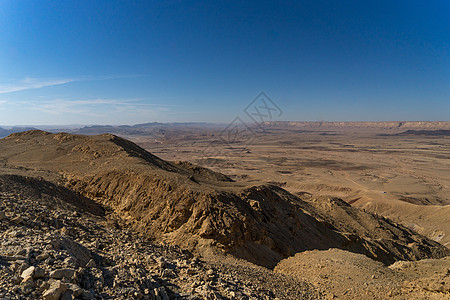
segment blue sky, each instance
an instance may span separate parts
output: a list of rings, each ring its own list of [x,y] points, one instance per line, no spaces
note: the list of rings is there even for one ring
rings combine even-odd
[[[284,112],[280,120],[338,121],[377,120],[450,120],[450,1],[148,1],[86,1],[0,0],[0,125],[31,124],[132,124],[148,122],[181,122],[190,121],[227,122],[243,114],[243,110],[260,91],[265,91]]]

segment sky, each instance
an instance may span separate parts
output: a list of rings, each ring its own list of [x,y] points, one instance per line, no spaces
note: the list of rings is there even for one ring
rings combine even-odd
[[[214,122],[227,123],[236,117],[247,118],[244,109],[263,91],[281,110],[273,120],[308,121],[386,121],[393,120],[450,121],[450,1],[435,1],[362,1],[358,0],[328,1],[114,1],[78,0],[56,1],[34,0],[0,0],[0,125],[134,124],[152,122]]]

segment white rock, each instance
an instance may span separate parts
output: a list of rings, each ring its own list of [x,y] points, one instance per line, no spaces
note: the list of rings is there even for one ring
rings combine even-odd
[[[34,266],[30,266],[21,273],[21,277],[24,278],[29,277],[33,277],[36,268]]]

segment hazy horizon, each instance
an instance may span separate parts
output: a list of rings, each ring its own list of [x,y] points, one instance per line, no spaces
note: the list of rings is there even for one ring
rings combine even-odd
[[[196,125],[227,126],[232,122],[198,122],[194,121],[192,122],[153,122],[130,124],[64,124],[57,124],[53,125],[45,124],[20,124],[8,125],[0,124],[0,128],[6,129],[19,128],[27,128],[34,127],[40,129],[44,128],[51,129],[76,129],[86,127],[105,126],[118,127],[123,126],[127,126],[131,127],[141,125],[150,124],[154,123],[166,125],[188,124]],[[318,121],[302,121],[287,120],[283,121],[274,121],[272,122],[294,123],[296,122],[301,123],[305,122],[306,123],[385,123],[396,122],[421,123],[419,122],[428,123],[450,123],[450,121],[440,120],[435,121],[421,120],[414,120],[410,121],[400,120],[376,121],[326,121],[322,120]],[[244,121],[245,125],[253,125],[252,121]]]

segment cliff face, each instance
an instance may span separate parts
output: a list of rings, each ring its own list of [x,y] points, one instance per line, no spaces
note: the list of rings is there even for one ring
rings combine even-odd
[[[327,198],[306,202],[278,187],[270,185],[251,187],[244,187],[221,174],[186,163],[171,163],[160,159],[132,143],[112,135],[86,136],[63,134],[50,134],[39,130],[13,135],[0,141],[0,159],[8,171],[25,173],[31,176],[38,174],[53,174],[48,176],[56,184],[63,184],[70,190],[75,191],[117,213],[125,223],[146,236],[175,244],[194,251],[217,251],[229,253],[263,266],[272,267],[283,258],[305,250],[339,248],[363,254],[387,264],[397,260],[413,260],[429,257],[438,258],[450,254],[449,250],[443,246],[389,221],[351,207],[339,200]]]

